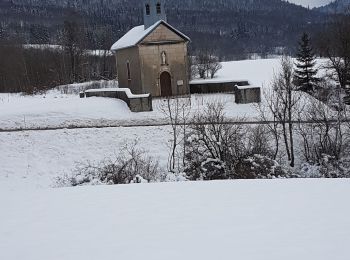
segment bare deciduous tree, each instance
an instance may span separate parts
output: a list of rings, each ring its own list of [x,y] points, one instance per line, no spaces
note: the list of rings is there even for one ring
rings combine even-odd
[[[276,160],[280,151],[280,146],[281,136],[282,134],[280,126],[276,116],[274,115],[273,111],[275,111],[277,106],[276,101],[278,104],[278,100],[276,100],[276,93],[272,90],[265,88],[263,88],[263,90],[264,102],[261,102],[255,105],[259,113],[261,121],[265,122],[272,121],[272,123],[266,125],[266,127],[271,135],[273,136],[274,144],[274,152],[272,157],[275,161]],[[271,121],[271,116],[273,117]]]
[[[169,121],[171,126],[172,132],[172,136],[170,148],[170,154],[168,164],[168,171],[173,172],[180,169],[180,160],[183,168],[184,164],[184,160],[185,146],[184,139],[186,135],[187,123],[190,115],[191,103],[191,98],[168,98],[163,102],[161,103],[160,110],[166,117]],[[179,145],[183,144],[183,148],[179,150]],[[180,156],[176,156],[180,153]]]
[[[319,38],[318,44],[321,54],[325,55],[329,60],[329,64],[327,67],[330,71],[334,71],[333,77],[340,85],[343,88],[350,84],[350,17],[345,15],[339,15],[330,23],[324,33],[323,32]]]
[[[219,62],[219,58],[216,56],[214,51],[209,49],[205,49],[198,52],[195,58],[194,66],[195,68],[196,73],[198,73],[199,77],[204,79],[209,78],[214,78],[216,74],[222,67],[221,63]]]
[[[79,24],[77,20],[74,16],[74,14],[71,14],[64,23],[61,39],[61,44],[68,55],[69,56],[70,68],[69,72],[71,80],[71,82],[69,83],[80,82],[79,76],[82,73],[79,73],[79,69],[81,69],[82,61],[84,54],[84,33],[82,28]]]
[[[17,42],[0,42],[0,92],[22,92],[30,94],[37,92],[42,92],[60,85],[70,84],[74,80],[71,71],[71,58],[69,54],[61,48],[35,48],[25,47]],[[85,53],[83,58],[76,59],[74,63],[76,68],[76,79],[80,82],[105,79],[115,79],[116,75],[115,57],[108,55],[106,50],[104,55],[95,55],[92,53]]]
[[[271,149],[267,130],[264,126],[250,127],[239,124],[232,124],[226,122],[224,107],[221,103],[213,103],[207,105],[206,109],[201,114],[197,115],[191,126],[187,141],[188,142],[186,156],[187,163],[185,171],[190,180],[240,179],[269,178],[293,176],[282,169],[275,160],[271,159],[272,150]]]
[[[349,137],[346,133],[346,123],[343,122],[346,117],[345,110],[340,110],[334,111],[325,104],[317,100],[310,100],[307,107],[303,111],[304,119],[309,122],[306,124],[299,124],[299,132],[302,137],[305,161],[313,163],[318,163],[323,159],[325,155],[330,156],[338,160],[340,159],[346,146],[349,145]]]
[[[281,71],[276,74],[272,82],[272,91],[265,92],[265,97],[267,110],[272,117],[275,123],[270,129],[274,136],[277,147],[274,155],[277,156],[279,145],[279,136],[280,136],[278,128],[280,126],[282,130],[281,132],[284,142],[286,153],[291,166],[295,167],[295,153],[293,115],[298,115],[298,110],[302,109],[299,106],[301,97],[302,97],[300,93],[296,91],[296,87],[293,83],[293,63],[289,57],[284,56],[281,60]],[[266,118],[265,108],[260,108],[262,118]]]
[[[225,179],[234,178],[234,166],[236,158],[243,156],[244,152],[242,125],[235,125],[225,124],[225,119],[224,104],[217,102],[219,103],[209,103],[203,112],[195,116],[191,125],[190,132],[187,141],[188,145],[187,146],[186,158],[187,162],[186,172],[190,179],[195,180],[202,180]]]

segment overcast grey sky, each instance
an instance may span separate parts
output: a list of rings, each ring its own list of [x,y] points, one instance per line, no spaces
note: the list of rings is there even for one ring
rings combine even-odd
[[[311,7],[317,7],[325,5],[331,2],[333,0],[289,0],[289,2],[291,2],[302,5],[307,7],[309,5]]]

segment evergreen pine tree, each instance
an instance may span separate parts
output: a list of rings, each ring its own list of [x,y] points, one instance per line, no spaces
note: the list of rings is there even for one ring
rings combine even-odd
[[[309,92],[313,92],[319,80],[316,76],[318,71],[315,67],[316,63],[314,54],[312,48],[310,44],[310,39],[308,34],[304,33],[299,43],[299,47],[297,57],[296,68],[295,72],[294,81],[295,85],[302,91]]]

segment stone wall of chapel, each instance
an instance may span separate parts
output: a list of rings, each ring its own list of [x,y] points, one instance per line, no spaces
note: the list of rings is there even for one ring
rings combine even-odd
[[[141,75],[141,71],[139,51],[137,46],[134,47],[120,50],[117,51],[116,56],[117,70],[119,85],[120,88],[129,88],[133,94],[140,94],[144,93],[142,89]],[[128,79],[127,62],[129,62],[131,80]]]
[[[156,97],[161,95],[160,75],[164,70],[170,73],[172,81],[172,91],[173,95],[184,95],[189,93],[189,85],[187,49],[187,43],[183,42],[174,44],[152,45],[139,45],[142,88],[144,93],[150,93]],[[167,64],[162,64],[162,53],[166,52]],[[182,84],[177,84],[181,82]]]

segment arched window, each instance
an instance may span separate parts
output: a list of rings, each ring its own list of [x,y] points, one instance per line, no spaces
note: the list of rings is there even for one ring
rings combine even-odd
[[[130,64],[128,60],[126,64],[127,68],[127,73],[128,81],[131,81],[131,77]]]
[[[157,10],[157,14],[161,14],[161,4],[159,3],[157,3],[156,10]]]
[[[150,5],[148,4],[147,3],[145,7],[146,11],[146,15],[150,15]]]

